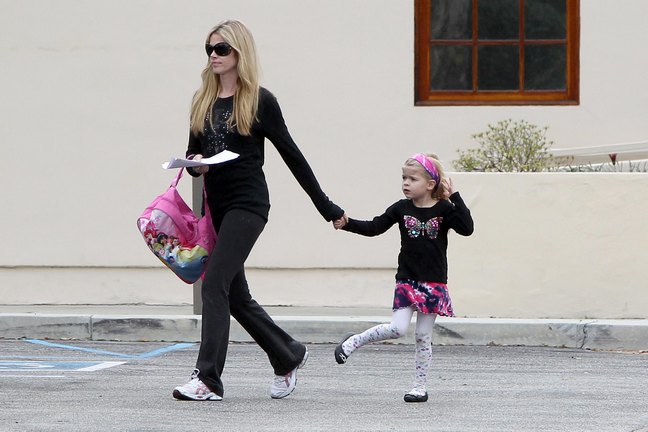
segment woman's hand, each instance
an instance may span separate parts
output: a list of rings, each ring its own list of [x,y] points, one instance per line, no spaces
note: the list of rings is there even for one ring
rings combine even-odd
[[[194,172],[200,175],[207,173],[209,169],[209,166],[196,166],[198,167],[193,167]],[[203,158],[203,154],[198,154],[193,157],[193,160],[198,161],[199,161]]]
[[[338,230],[342,228],[348,223],[348,219],[349,219],[346,213],[344,213],[342,217],[338,219],[333,221],[333,225],[336,230]]]

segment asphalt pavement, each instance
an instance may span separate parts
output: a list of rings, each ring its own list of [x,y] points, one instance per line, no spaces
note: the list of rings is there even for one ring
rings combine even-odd
[[[171,390],[188,379],[197,355],[198,344],[183,342],[105,342],[82,340],[0,340],[0,431],[7,431],[250,431],[581,431],[648,432],[648,354],[640,352],[599,351],[567,348],[490,346],[434,346],[428,389],[431,397],[427,403],[407,404],[402,399],[413,378],[413,346],[409,344],[377,344],[364,347],[355,353],[346,365],[336,365],[333,356],[334,344],[309,344],[311,355],[305,367],[299,371],[297,391],[283,400],[271,400],[268,391],[273,375],[265,354],[253,343],[231,343],[224,373],[225,397],[221,402],[190,402],[173,400]]]

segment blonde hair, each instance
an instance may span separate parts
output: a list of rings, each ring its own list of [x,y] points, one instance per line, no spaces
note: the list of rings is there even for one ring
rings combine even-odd
[[[444,170],[442,165],[437,155],[432,153],[424,154],[429,161],[433,163],[439,175],[439,182],[435,186],[431,193],[432,198],[440,200],[445,199],[444,194],[444,189],[443,182],[446,178]],[[428,172],[421,164],[421,163],[414,159],[408,158],[404,165],[409,167],[420,168],[420,170],[423,174],[428,180],[434,180]]]
[[[218,34],[232,47],[238,58],[237,67],[238,83],[234,97],[233,112],[228,122],[228,127],[236,126],[239,134],[249,136],[257,114],[259,98],[259,69],[255,43],[252,34],[244,24],[237,20],[227,20],[221,22],[211,29],[206,39],[207,44],[213,34]],[[207,116],[221,89],[220,82],[218,75],[213,73],[209,59],[201,74],[202,84],[192,99],[190,122],[192,132],[196,135],[203,132]]]

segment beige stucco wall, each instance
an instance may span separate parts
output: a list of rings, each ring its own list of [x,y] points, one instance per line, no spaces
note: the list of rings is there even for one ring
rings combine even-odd
[[[458,315],[475,317],[632,318],[647,317],[648,305],[644,276],[648,253],[647,206],[644,198],[648,185],[648,176],[644,174],[480,174],[455,173],[454,180],[472,211],[476,226],[474,235],[466,238],[451,234],[449,253],[449,284]],[[322,221],[314,209],[307,208],[297,214],[287,200],[277,200],[271,220],[248,261],[250,283],[254,294],[262,304],[278,305],[390,307],[399,241],[396,228],[377,238],[366,238],[334,230]],[[129,252],[139,257],[147,268],[71,268],[49,269],[18,268],[1,270],[5,303],[141,303],[174,304],[191,302],[193,291],[160,265],[138,238]],[[394,173],[392,190],[347,204],[348,213],[359,218],[371,218],[399,197],[398,176]]]
[[[555,148],[646,141],[648,124],[645,120],[648,94],[639,90],[635,71],[648,69],[647,36],[642,30],[648,6],[644,0],[625,0],[623,15],[611,1],[581,1],[581,105],[568,107],[413,107],[413,1],[347,0],[203,1],[23,2],[0,0],[0,147],[3,160],[0,221],[4,229],[0,260],[1,303],[192,302],[191,290],[167,275],[138,239],[134,221],[145,205],[165,188],[173,175],[158,166],[171,155],[182,154],[186,145],[188,105],[205,61],[202,45],[207,30],[221,18],[237,17],[247,22],[255,34],[264,71],[263,83],[278,96],[291,131],[312,165],[327,193],[354,216],[371,217],[399,197],[399,170],[402,160],[415,151],[436,151],[449,165],[457,149],[473,145],[470,135],[501,119],[516,118],[547,126]],[[646,215],[644,175],[461,176],[456,177],[477,218],[478,231],[472,239],[453,238],[450,251],[452,288],[459,313],[466,316],[646,317],[648,300],[640,280],[646,256],[646,238],[639,220]],[[270,224],[250,258],[250,266],[263,269],[326,268],[326,272],[263,270],[249,272],[257,297],[266,304],[338,304],[348,298],[348,286],[360,287],[351,299],[359,304],[388,305],[397,242],[395,232],[378,239],[362,239],[333,231],[323,223],[269,143],[266,168],[273,204]],[[180,189],[188,195],[191,183],[187,180]],[[338,269],[377,268],[367,272]]]

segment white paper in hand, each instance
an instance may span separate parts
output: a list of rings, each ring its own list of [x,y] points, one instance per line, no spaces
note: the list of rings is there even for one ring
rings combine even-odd
[[[169,161],[162,164],[162,168],[167,169],[187,167],[193,167],[210,165],[217,164],[232,160],[238,157],[240,155],[229,150],[225,150],[213,156],[208,158],[204,158],[199,161],[196,161],[188,159],[184,159],[172,157]]]

